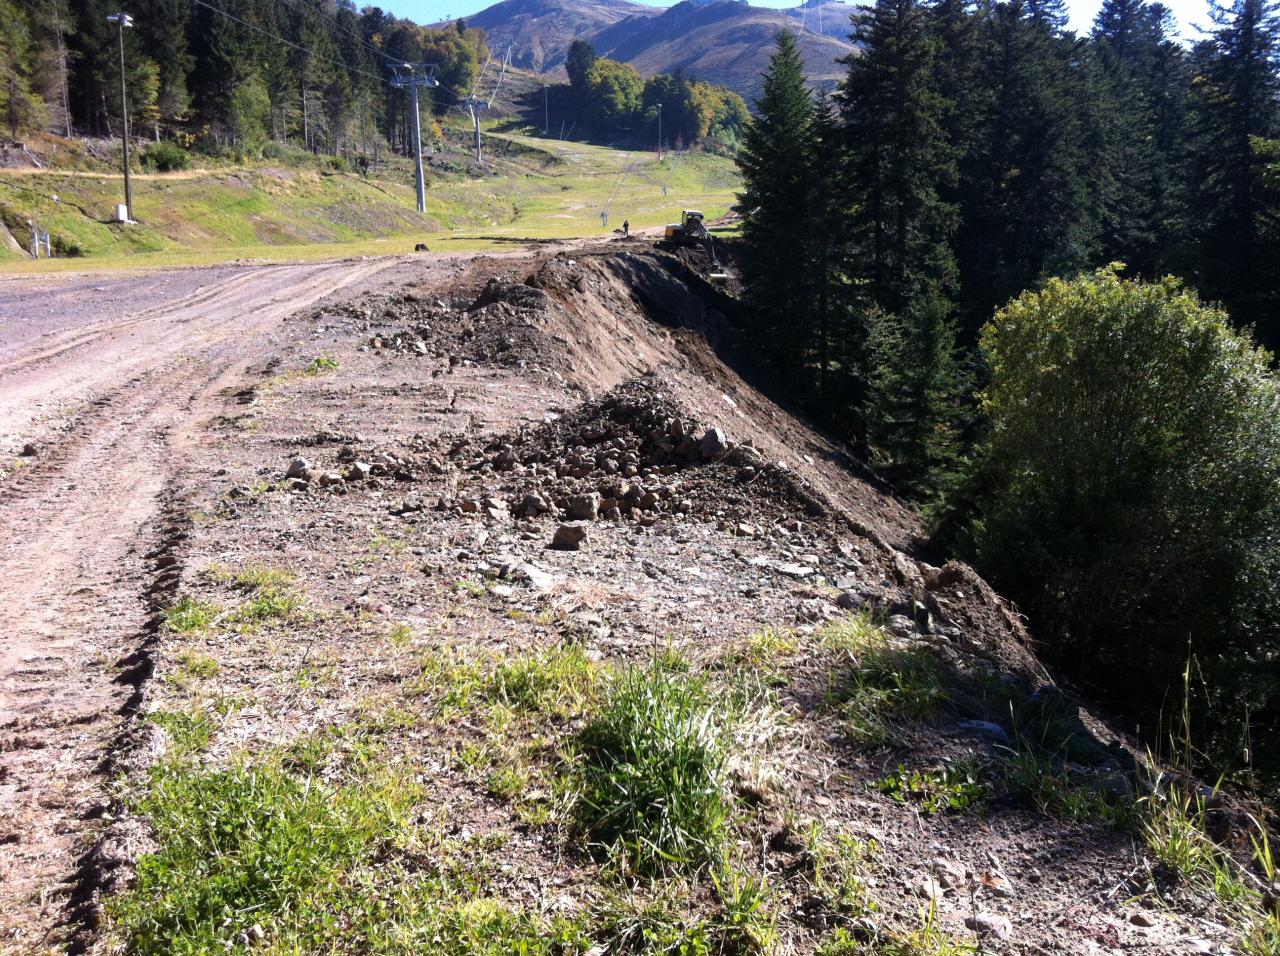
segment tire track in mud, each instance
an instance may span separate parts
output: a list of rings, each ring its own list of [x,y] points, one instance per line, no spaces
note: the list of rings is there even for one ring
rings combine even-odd
[[[257,269],[225,295],[227,284],[125,320],[128,336],[110,327],[56,354],[14,359],[0,367],[0,394],[6,397],[0,426],[37,417],[34,407],[48,391],[59,390],[82,407],[28,469],[0,487],[0,952],[58,952],[85,948],[96,922],[99,891],[110,887],[110,839],[85,856],[84,849],[108,805],[106,790],[114,750],[143,702],[163,618],[178,586],[185,511],[179,496],[186,447],[227,386],[242,382],[255,360],[254,343],[280,319],[347,286],[369,279],[396,259],[277,270]],[[23,386],[11,391],[14,367]]]

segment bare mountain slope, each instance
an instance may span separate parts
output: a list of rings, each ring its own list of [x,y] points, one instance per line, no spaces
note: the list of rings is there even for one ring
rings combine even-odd
[[[591,38],[618,21],[631,17],[642,19],[660,14],[661,9],[623,0],[504,0],[467,19],[470,25],[484,28],[488,32],[490,46],[496,57],[502,55],[510,45],[512,52],[511,63],[518,67],[540,71],[548,70],[562,64],[570,44],[577,38]]]
[[[762,75],[772,54],[777,33],[784,28],[798,32],[807,73],[816,86],[834,82],[843,71],[836,61],[853,49],[847,41],[849,5],[829,2],[800,16],[796,11],[762,8],[737,0],[687,0],[665,9],[616,0],[505,0],[468,19],[469,23],[486,28],[495,57],[510,48],[514,65],[549,73],[562,67],[570,43],[579,38],[591,41],[600,54],[630,64],[646,75],[683,69],[688,75],[729,87],[750,100],[758,94]],[[824,33],[815,32],[821,22]]]
[[[790,8],[785,11],[792,20],[804,29],[822,35],[847,41],[851,32],[850,18],[864,7],[860,4],[842,2],[842,0],[807,0],[799,6]]]
[[[759,94],[762,75],[774,51],[777,33],[783,29],[795,30],[799,24],[784,11],[754,7],[740,0],[711,0],[704,2],[684,0],[655,17],[627,18],[598,33],[593,41],[602,54],[632,65],[645,75],[683,69],[687,74],[734,89],[750,101]],[[841,40],[803,30],[798,37],[809,80],[819,86],[834,82],[843,71],[837,61],[853,48]]]

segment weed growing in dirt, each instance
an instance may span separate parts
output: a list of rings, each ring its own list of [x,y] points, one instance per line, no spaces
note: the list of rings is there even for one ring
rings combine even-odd
[[[164,625],[167,630],[180,634],[193,634],[206,632],[221,612],[220,608],[211,603],[200,601],[188,595],[182,595],[176,603],[166,611]]]
[[[767,628],[732,644],[727,651],[720,663],[721,668],[733,672],[747,672],[756,674],[773,686],[783,686],[787,681],[781,667],[784,661],[798,650],[798,644],[793,632]]]
[[[656,882],[643,894],[629,890],[607,893],[594,912],[595,938],[607,953],[631,953],[658,956],[710,956],[714,954],[761,954],[770,951],[777,937],[771,892],[763,881],[743,874],[723,861],[713,873],[713,884],[719,906],[713,913],[698,912],[702,907],[691,898],[690,886],[682,882]]]
[[[313,359],[304,369],[303,374],[310,376],[314,376],[331,371],[335,371],[341,366],[337,360],[327,356],[320,356]]]
[[[231,577],[231,581],[240,589],[253,592],[260,591],[285,591],[295,584],[296,576],[288,570],[261,565],[249,565],[237,572]]]
[[[491,657],[461,648],[449,646],[428,653],[421,659],[419,676],[412,689],[413,694],[429,696],[437,714],[473,713],[480,709],[506,711],[491,716],[501,723],[512,717],[568,716],[581,712],[596,695],[605,668],[590,660],[579,645],[565,645],[533,653],[503,658]]]
[[[801,835],[812,867],[812,883],[814,891],[832,908],[851,918],[867,916],[878,908],[869,888],[867,873],[872,858],[878,849],[874,842],[865,842],[843,833],[831,833],[819,822],[813,821]]]
[[[1263,890],[1239,862],[1205,833],[1206,802],[1202,795],[1189,791],[1179,782],[1162,788],[1157,780],[1156,793],[1142,801],[1140,831],[1147,848],[1159,863],[1191,887],[1214,899],[1237,930],[1239,950],[1246,956],[1280,956],[1280,909],[1271,895]],[[1253,865],[1268,879],[1267,886],[1274,886],[1276,867],[1264,826],[1257,824],[1262,839],[1253,838]]]
[[[876,787],[899,803],[916,803],[924,814],[977,809],[985,800],[988,791],[981,781],[977,766],[971,763],[960,763],[929,770],[908,770],[900,764],[896,772],[876,782]]]
[[[575,813],[590,838],[631,869],[646,875],[695,870],[714,859],[720,846],[729,809],[723,786],[727,752],[724,727],[714,712],[706,686],[698,677],[685,673],[669,658],[646,667],[628,669],[609,686],[601,711],[577,734],[576,743],[580,759],[580,788]]]
[[[902,647],[888,645],[886,633],[864,616],[854,616],[823,628],[814,636],[819,646],[839,652],[842,661],[832,679],[826,703],[844,718],[846,728],[856,740],[882,745],[893,738],[896,723],[930,720],[947,698],[942,669],[935,653],[927,647]]]
[[[407,624],[400,623],[393,626],[388,633],[387,638],[392,647],[398,649],[403,649],[408,646],[412,642],[415,635],[413,629]]]
[[[869,940],[844,928],[838,929],[817,948],[816,956],[963,956],[967,954],[982,953],[981,949],[971,944],[955,940],[940,928],[935,905],[921,912],[921,924],[915,929],[907,932],[891,931],[883,934],[877,933]]]

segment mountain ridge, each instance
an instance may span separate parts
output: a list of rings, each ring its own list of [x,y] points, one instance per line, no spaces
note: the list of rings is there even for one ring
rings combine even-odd
[[[511,65],[545,74],[561,73],[568,48],[576,38],[590,41],[600,54],[630,64],[645,75],[683,70],[688,75],[731,88],[749,101],[757,96],[779,30],[788,29],[797,33],[808,76],[815,88],[833,87],[844,70],[837,61],[855,50],[847,40],[849,14],[858,8],[847,3],[810,0],[793,10],[756,7],[743,0],[685,0],[666,8],[647,6],[627,0],[503,0],[466,19],[469,25],[485,28],[496,57],[509,52]]]

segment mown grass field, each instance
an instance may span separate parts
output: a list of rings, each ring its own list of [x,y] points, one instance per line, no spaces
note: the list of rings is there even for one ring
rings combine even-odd
[[[709,155],[668,156],[518,135],[489,133],[484,169],[469,163],[454,134],[428,172],[427,213],[415,211],[411,162],[397,156],[367,177],[357,173],[259,160],[247,165],[170,173],[134,174],[133,188],[136,225],[123,226],[110,221],[123,192],[121,175],[100,169],[0,170],[0,216],[24,246],[30,238],[20,225],[32,218],[65,246],[78,248],[81,255],[36,262],[11,246],[0,244],[0,271],[20,271],[206,264],[240,258],[290,260],[409,252],[417,242],[427,242],[434,251],[472,251],[523,239],[606,235],[628,218],[636,230],[676,219],[681,208],[701,208],[710,218],[725,213],[734,201],[739,178],[731,159]],[[599,213],[609,210],[607,227]]]

